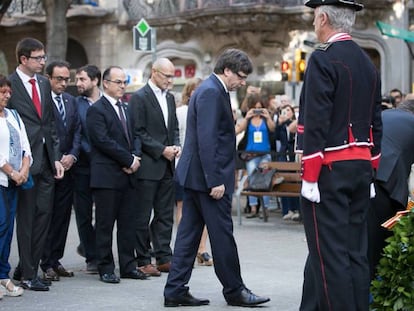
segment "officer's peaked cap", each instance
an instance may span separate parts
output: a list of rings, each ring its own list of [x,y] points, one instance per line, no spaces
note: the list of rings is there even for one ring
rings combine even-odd
[[[342,6],[354,9],[355,11],[359,11],[363,9],[365,7],[361,4],[357,3],[353,0],[309,0],[305,2],[305,5],[311,8],[315,8],[322,5],[335,5]]]

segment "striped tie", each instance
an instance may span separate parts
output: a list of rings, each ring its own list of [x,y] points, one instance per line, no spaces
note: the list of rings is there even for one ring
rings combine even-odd
[[[66,120],[64,106],[61,98],[59,95],[55,97],[56,100],[58,104],[58,110],[64,125],[66,128]]]

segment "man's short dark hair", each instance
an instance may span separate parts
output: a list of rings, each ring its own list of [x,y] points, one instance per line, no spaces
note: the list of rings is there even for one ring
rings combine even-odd
[[[43,43],[38,40],[34,38],[24,38],[17,43],[16,48],[16,57],[18,64],[22,64],[20,60],[21,56],[29,57],[31,56],[31,52],[35,51],[44,50],[44,46]]]
[[[46,67],[45,72],[49,77],[52,77],[54,68],[57,67],[65,67],[68,69],[70,69],[70,65],[69,62],[61,60],[57,60],[52,62]]]
[[[99,88],[101,81],[101,72],[97,66],[88,64],[77,69],[76,74],[78,74],[83,71],[86,72],[86,73],[91,80],[93,80],[97,79],[98,81],[97,85]]]
[[[226,67],[234,73],[242,72],[247,75],[251,73],[253,70],[252,62],[246,53],[240,50],[236,49],[228,49],[221,54],[218,59],[214,69],[214,73],[219,74],[223,74]]]

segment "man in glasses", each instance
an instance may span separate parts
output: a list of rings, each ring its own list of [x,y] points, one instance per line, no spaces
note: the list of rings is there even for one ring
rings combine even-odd
[[[33,163],[30,170],[34,180],[34,188],[27,190],[20,190],[17,212],[17,236],[20,260],[14,275],[14,279],[22,281],[21,285],[26,289],[37,291],[45,291],[49,290],[50,281],[38,279],[38,267],[43,252],[53,208],[53,196],[55,184],[55,179],[62,179],[64,175],[64,169],[60,161],[61,157],[58,138],[56,131],[53,103],[51,96],[51,88],[48,79],[41,75],[47,57],[42,43],[34,38],[25,38],[18,42],[16,49],[16,55],[18,66],[15,72],[10,75],[13,93],[8,104],[10,108],[16,109],[24,122],[32,151]]]
[[[42,259],[41,267],[44,273],[44,278],[51,281],[59,281],[59,277],[70,277],[74,276],[74,272],[66,270],[60,261],[63,257],[70,220],[74,193],[74,183],[73,166],[79,156],[80,142],[80,123],[75,98],[69,94],[65,92],[70,78],[70,64],[65,61],[52,61],[46,68],[46,73],[49,79],[51,87],[51,93],[54,104],[55,121],[62,155],[60,161],[65,170],[65,174],[64,178],[56,182],[55,187],[52,217]]]
[[[127,83],[125,71],[117,66],[111,66],[104,71],[102,79],[103,95],[87,111],[86,120],[91,146],[91,177],[90,184],[95,202],[96,228],[96,258],[101,281],[107,283],[119,283],[121,279],[114,273],[115,267],[112,251],[112,235],[115,222],[117,226],[117,241],[119,261],[120,278],[137,279],[146,279],[148,275],[136,269],[134,249],[135,243],[135,224],[132,220],[136,218],[135,193],[136,180],[134,174],[140,166],[140,145],[138,139],[133,141],[129,118],[126,107],[120,100],[124,94]]]
[[[214,261],[215,272],[223,287],[223,295],[228,304],[234,306],[251,307],[268,302],[270,298],[257,296],[246,287],[242,279],[237,248],[233,235],[233,227],[231,211],[232,194],[234,190],[235,154],[235,130],[229,93],[246,84],[247,75],[251,73],[253,69],[250,59],[244,52],[236,49],[228,49],[220,55],[214,69],[214,73],[199,86],[191,97],[188,110],[187,123],[187,133],[183,153],[177,166],[177,177],[184,190],[183,215],[178,229],[171,268],[164,291],[164,307],[195,306],[208,305],[210,300],[196,298],[191,295],[188,286],[204,225],[208,228]]]
[[[131,115],[134,121],[134,136],[139,138],[142,143],[142,167],[137,171],[138,183],[138,202],[137,245],[136,249],[138,265],[141,271],[152,276],[160,276],[161,272],[168,272],[172,255],[170,244],[173,225],[174,193],[173,175],[175,167],[174,160],[180,153],[179,131],[174,96],[167,91],[172,84],[175,68],[171,61],[166,58],[160,58],[155,61],[152,67],[151,78],[145,86],[133,94],[129,102]],[[156,266],[151,264],[150,245],[150,237],[154,249],[156,260]],[[154,216],[150,224],[151,211],[153,211]]]

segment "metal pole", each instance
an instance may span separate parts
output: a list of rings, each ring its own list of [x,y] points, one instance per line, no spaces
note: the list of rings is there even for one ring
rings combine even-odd
[[[154,63],[156,61],[157,57],[156,45],[157,43],[156,32],[156,28],[151,28],[151,38],[152,56],[152,63]]]

